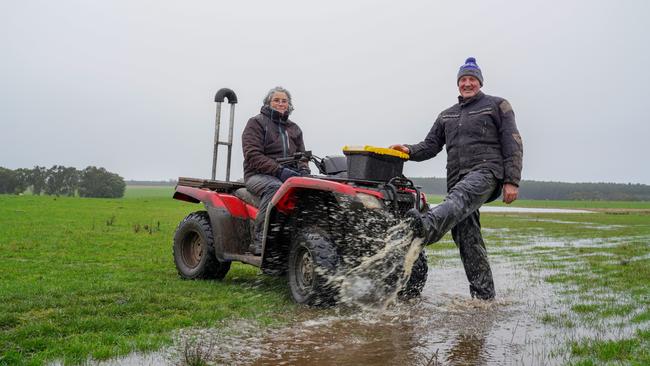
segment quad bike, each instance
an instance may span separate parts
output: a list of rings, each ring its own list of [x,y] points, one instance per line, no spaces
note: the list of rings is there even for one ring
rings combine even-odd
[[[360,258],[379,251],[384,243],[380,240],[366,240],[366,233],[380,233],[392,222],[399,219],[411,208],[426,209],[426,198],[413,183],[401,175],[402,158],[390,155],[401,153],[378,148],[347,149],[344,156],[328,156],[321,159],[307,152],[277,160],[281,164],[291,164],[299,160],[313,162],[321,175],[288,178],[274,196],[266,213],[262,254],[255,255],[248,251],[254,237],[254,225],[259,199],[247,191],[243,183],[229,181],[234,105],[238,100],[231,89],[221,89],[216,95],[217,115],[212,179],[179,178],[173,198],[193,203],[203,203],[205,209],[191,213],[180,223],[174,235],[173,254],[178,273],[184,279],[224,279],[233,260],[259,267],[263,273],[271,275],[286,275],[292,299],[298,303],[318,306],[336,304],[338,293],[329,279],[343,268],[354,267]],[[428,269],[425,254],[421,252],[414,265],[409,280],[399,293],[401,299],[419,296],[425,284]],[[219,142],[220,107],[225,97],[231,105],[229,141]],[[225,181],[214,180],[218,145],[228,145],[228,163]]]

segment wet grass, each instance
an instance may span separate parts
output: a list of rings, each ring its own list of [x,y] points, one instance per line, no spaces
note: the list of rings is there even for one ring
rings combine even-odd
[[[572,201],[540,201],[520,200],[510,207],[557,208],[589,209],[595,212],[584,214],[533,214],[485,213],[481,215],[484,233],[490,254],[518,260],[546,275],[545,280],[558,288],[562,309],[540,315],[540,321],[554,328],[557,334],[577,332],[577,336],[567,338],[566,348],[555,352],[567,354],[568,363],[574,365],[628,364],[637,365],[650,365],[650,247],[650,202]],[[450,235],[446,235],[440,243],[430,247],[430,261],[436,262],[455,254],[455,246]],[[432,196],[429,201],[435,204],[442,200],[442,196]],[[493,202],[492,206],[504,206],[502,202]]]
[[[558,328],[558,335],[564,330],[578,329],[580,335],[569,341],[566,352],[570,354],[570,364],[580,365],[627,364],[643,365],[650,364],[650,312],[650,215],[642,211],[628,211],[624,215],[605,212],[586,214],[536,214],[516,215],[482,214],[484,227],[496,229],[486,235],[491,251],[501,253],[508,252],[511,257],[528,261],[533,252],[535,266],[548,272],[546,280],[562,289],[561,303],[565,305],[564,311],[541,314],[541,321]],[[608,203],[604,205],[611,209],[626,209],[627,204]],[[504,235],[496,235],[503,229],[507,230]],[[527,247],[523,250],[513,250],[520,246]],[[642,203],[634,207],[646,209]]]
[[[0,195],[0,364],[42,364],[59,360],[67,364],[83,364],[89,359],[103,360],[137,351],[146,352],[171,344],[174,332],[186,328],[211,328],[225,319],[256,319],[257,323],[270,325],[284,322],[300,309],[290,302],[284,280],[260,275],[255,267],[234,264],[225,281],[183,281],[177,277],[171,254],[171,240],[177,224],[187,214],[202,207],[171,200],[172,187],[129,187],[125,198],[116,200]],[[627,364],[650,364],[650,326],[650,214],[650,203],[606,202],[516,201],[522,207],[603,208],[609,211],[586,214],[481,214],[489,254],[519,261],[544,274],[547,281],[557,286],[563,309],[539,315],[541,320],[560,334],[573,330],[583,330],[580,336],[570,339],[563,350],[574,365]],[[457,254],[449,235],[441,243],[430,247],[430,266]],[[188,346],[185,364],[201,364],[201,357]]]
[[[573,364],[578,365],[592,365],[615,364],[648,365],[650,362],[650,353],[648,345],[650,344],[650,332],[637,332],[638,336],[630,339],[616,340],[592,340],[584,342],[572,342],[571,347],[571,353],[581,359]]]
[[[174,330],[187,327],[208,327],[223,319],[234,318],[257,319],[265,325],[281,322],[284,315],[292,313],[295,306],[290,302],[284,280],[259,275],[256,268],[234,264],[225,281],[183,281],[177,276],[171,253],[171,238],[178,222],[189,212],[201,207],[172,200],[168,191],[158,190],[138,199],[136,194],[119,200],[0,195],[0,364],[39,364],[56,361],[72,364],[85,363],[89,358],[100,360],[139,351],[155,350],[172,341],[171,335]]]

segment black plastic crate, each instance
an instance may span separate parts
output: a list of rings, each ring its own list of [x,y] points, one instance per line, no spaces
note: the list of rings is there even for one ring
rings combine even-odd
[[[380,154],[368,151],[343,151],[347,158],[347,174],[350,179],[381,181],[389,181],[391,178],[402,175],[403,165],[405,160],[399,157],[390,155]]]

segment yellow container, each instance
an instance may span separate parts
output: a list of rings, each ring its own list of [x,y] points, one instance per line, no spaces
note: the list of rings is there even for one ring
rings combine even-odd
[[[396,150],[366,145],[364,146],[344,146],[343,151],[347,159],[347,174],[349,179],[380,181],[389,181],[391,178],[402,175],[403,165],[404,161],[408,160],[409,155]]]

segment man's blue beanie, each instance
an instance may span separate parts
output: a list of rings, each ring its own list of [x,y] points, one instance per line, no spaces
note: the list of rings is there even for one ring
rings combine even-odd
[[[475,57],[470,57],[466,59],[464,64],[460,66],[457,77],[457,85],[460,79],[464,76],[473,76],[479,80],[481,86],[483,86],[483,78],[481,70],[477,64]]]

